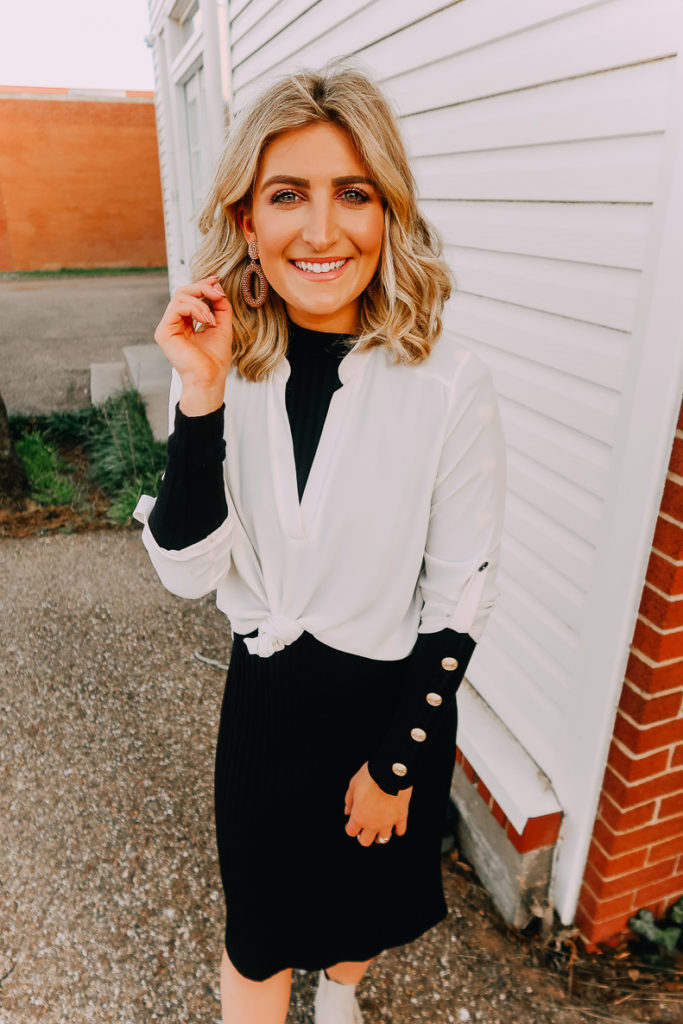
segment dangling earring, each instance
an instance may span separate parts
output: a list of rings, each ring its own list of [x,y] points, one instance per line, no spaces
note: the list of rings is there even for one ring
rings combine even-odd
[[[253,308],[258,308],[264,304],[268,294],[269,286],[260,264],[256,262],[258,255],[258,242],[254,240],[248,244],[248,253],[251,261],[244,270],[241,280],[242,295],[247,305]],[[254,273],[257,277],[259,282],[258,295],[254,297],[251,286],[251,281]]]

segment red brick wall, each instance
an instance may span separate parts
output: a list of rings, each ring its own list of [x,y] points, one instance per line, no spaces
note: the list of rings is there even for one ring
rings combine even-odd
[[[500,827],[504,830],[508,840],[518,852],[523,853],[554,845],[557,840],[563,816],[560,811],[527,819],[522,833],[518,833],[484,783],[477,775],[474,768],[464,756],[459,746],[456,746],[456,771],[461,770],[469,782],[476,788],[479,795]]]
[[[66,90],[20,90],[0,87],[0,173],[0,271],[103,267],[162,266],[166,263],[162,202],[154,107],[152,94],[130,93],[120,99],[71,98]],[[33,93],[29,99],[10,93]]]
[[[683,410],[682,406],[654,537],[618,711],[575,920],[590,950],[599,941],[615,940],[627,931],[627,920],[641,907],[649,907],[657,917],[683,893]]]

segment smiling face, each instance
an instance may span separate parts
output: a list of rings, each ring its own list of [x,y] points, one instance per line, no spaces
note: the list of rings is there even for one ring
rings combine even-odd
[[[305,125],[276,137],[264,150],[254,187],[252,207],[240,206],[237,216],[247,241],[258,240],[260,264],[269,283],[282,298],[292,321],[312,330],[359,334],[361,295],[374,276],[380,258],[384,225],[383,201],[345,131],[330,122]]]

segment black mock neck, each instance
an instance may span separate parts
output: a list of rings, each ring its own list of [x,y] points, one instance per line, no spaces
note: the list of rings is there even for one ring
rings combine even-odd
[[[292,438],[296,468],[298,496],[301,501],[306,483],[315,455],[333,394],[342,385],[338,372],[340,362],[353,346],[356,335],[311,330],[300,326],[288,319],[289,331],[287,356],[291,369],[285,388],[285,400]]]
[[[303,327],[295,323],[288,318],[288,357],[292,356],[298,360],[319,357],[323,354],[336,357],[340,361],[353,346],[358,335],[343,333],[318,331]]]

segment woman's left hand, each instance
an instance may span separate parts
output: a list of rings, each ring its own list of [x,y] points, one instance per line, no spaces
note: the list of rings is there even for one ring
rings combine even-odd
[[[408,809],[413,786],[402,790],[396,795],[388,794],[375,783],[368,771],[368,761],[351,778],[345,797],[345,814],[351,815],[344,829],[348,835],[357,838],[361,845],[368,846],[377,840],[378,836],[385,838],[392,836],[392,829],[396,836],[404,835],[407,828]]]

